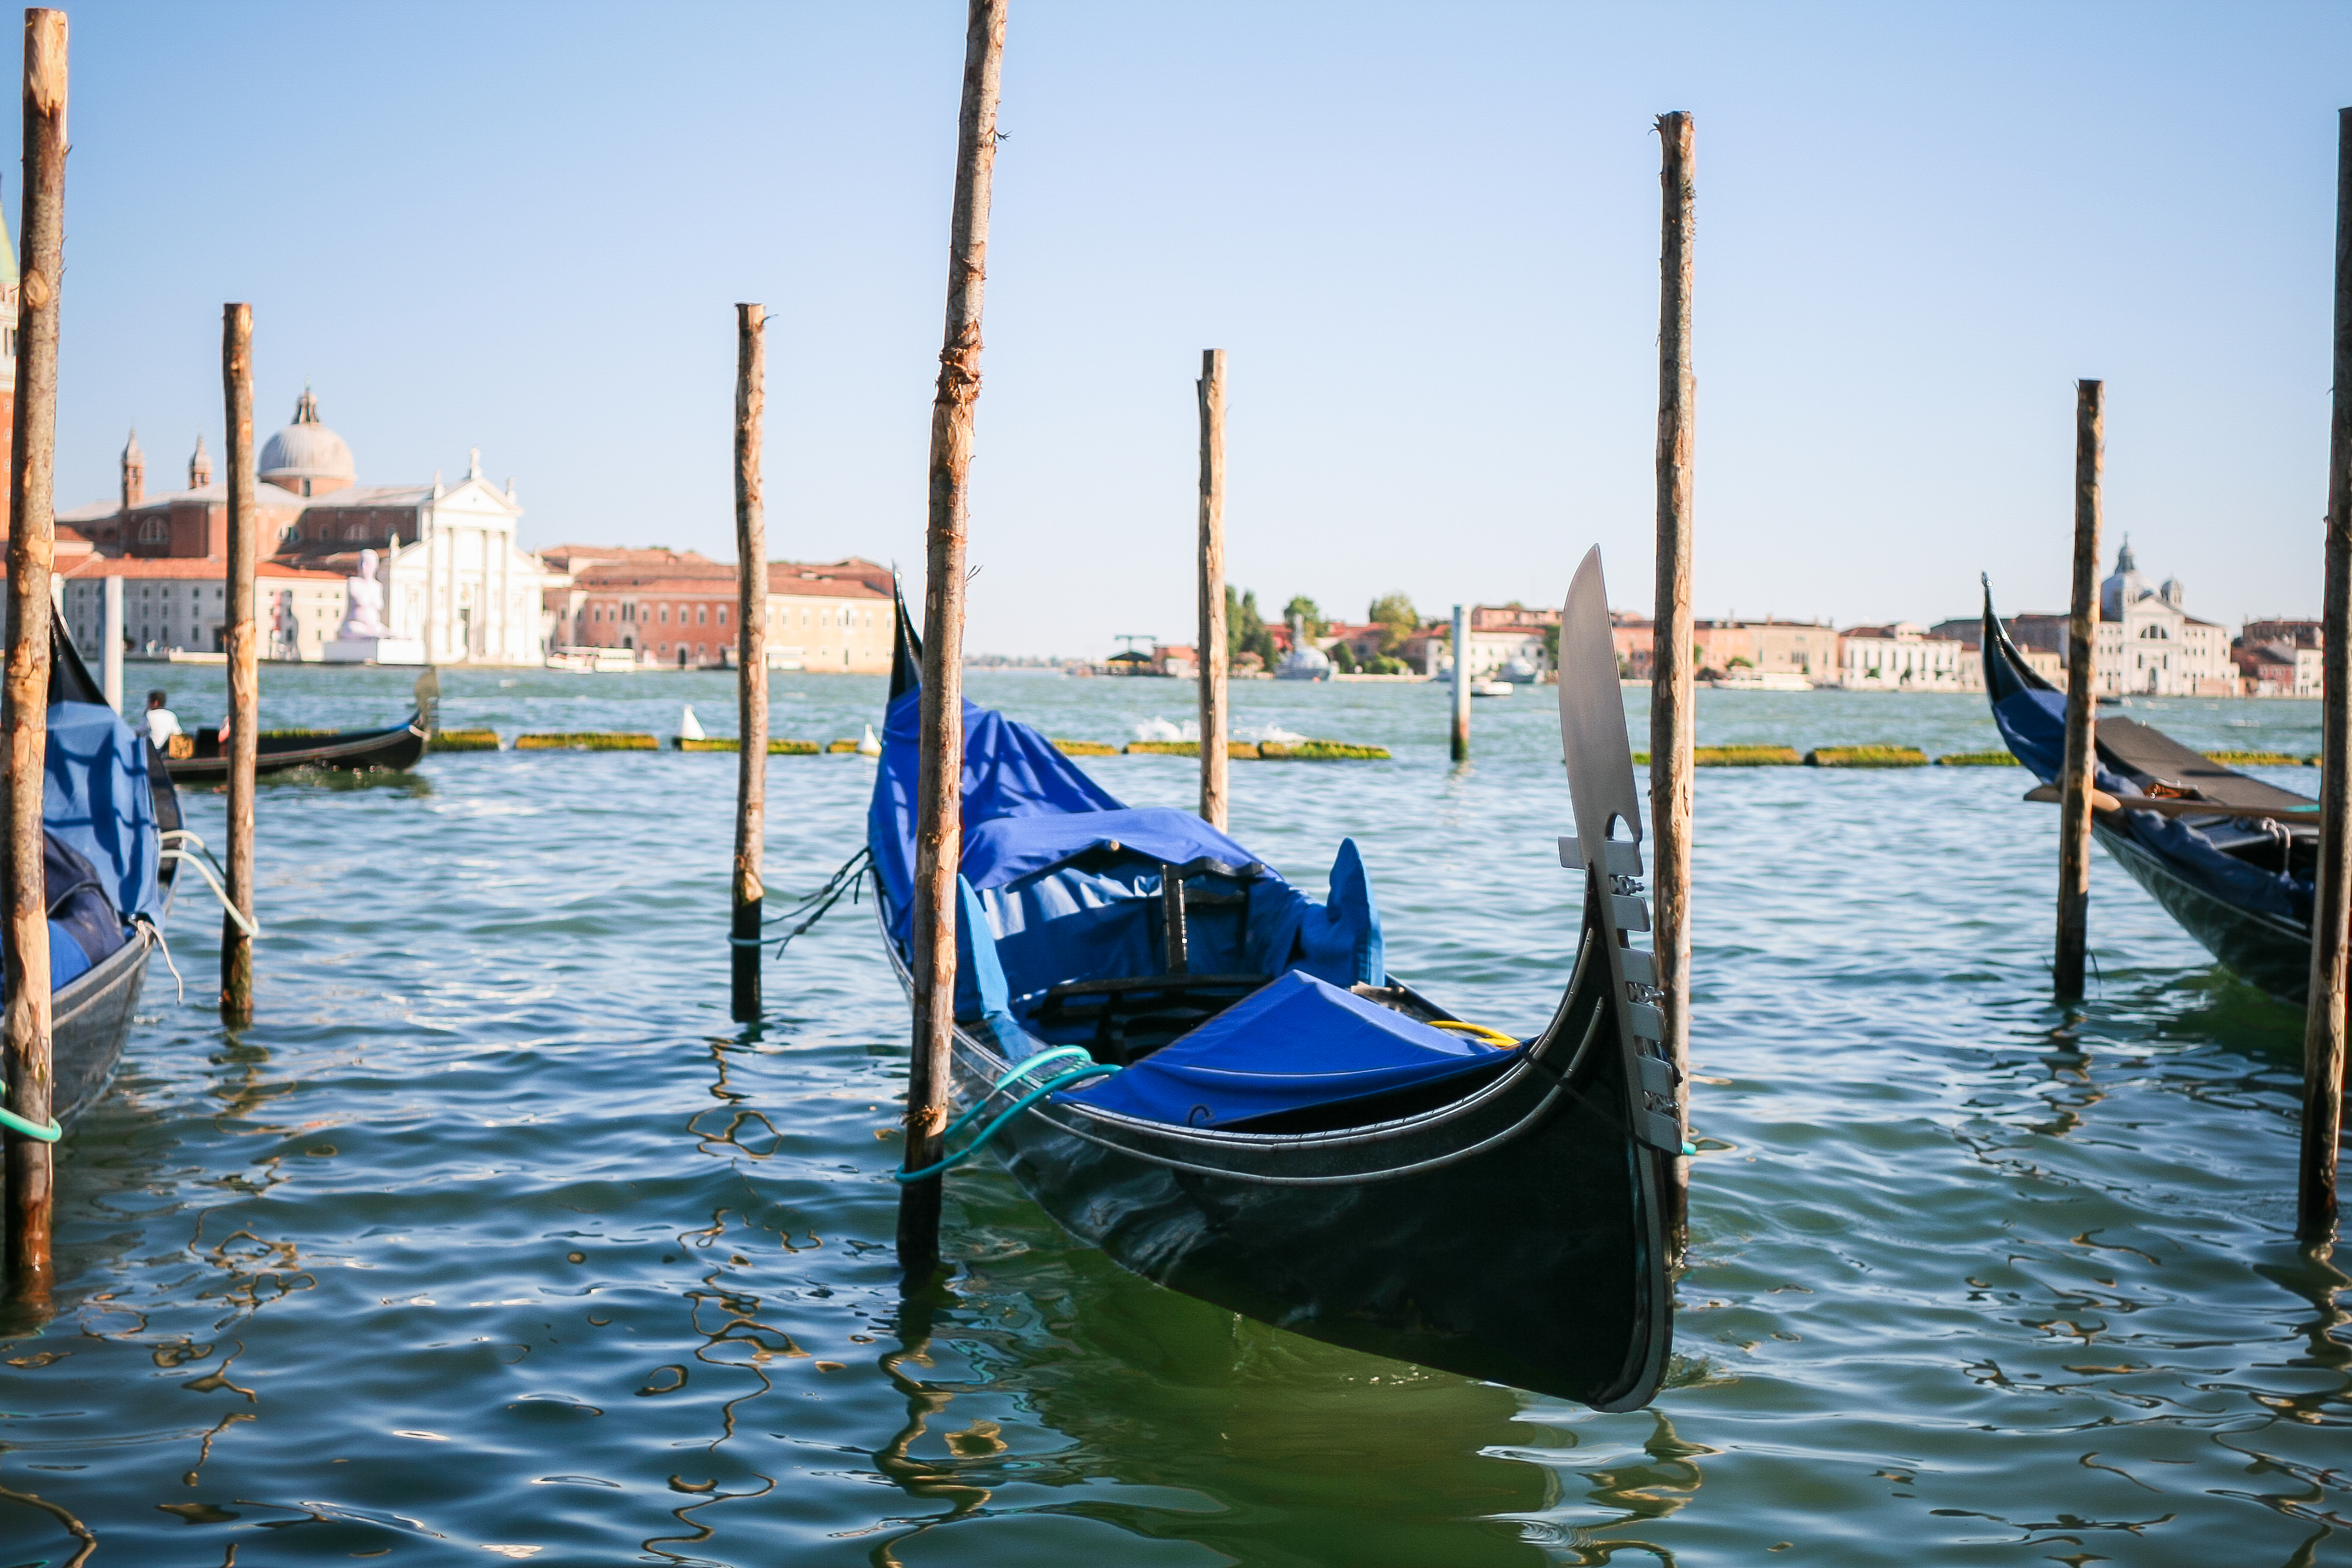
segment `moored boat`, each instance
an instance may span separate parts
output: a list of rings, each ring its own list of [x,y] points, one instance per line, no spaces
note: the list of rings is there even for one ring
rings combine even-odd
[[[1067,1231],[1146,1279],[1316,1339],[1615,1410],[1643,1405],[1660,1385],[1673,1335],[1662,1195],[1680,1143],[1672,1068],[1659,1052],[1650,959],[1622,934],[1647,925],[1639,889],[1641,820],[1597,550],[1579,571],[1564,618],[1560,713],[1578,836],[1561,846],[1580,873],[1574,964],[1549,1025],[1525,1040],[1467,1023],[1388,971],[1373,888],[1352,839],[1340,843],[1325,900],[1311,900],[1240,843],[1183,811],[1125,806],[1029,727],[966,702],[954,1081],[1013,1176]],[[868,834],[877,917],[893,969],[908,983],[919,700],[914,637],[900,606],[897,666]]]
[[[161,943],[177,861],[184,855],[177,800],[171,780],[152,765],[155,754],[144,739],[116,715],[68,641],[53,638],[44,802],[53,996],[51,1113],[58,1124],[68,1124],[102,1094],[119,1065],[152,954]]]
[[[264,731],[256,736],[257,775],[309,769],[404,772],[415,766],[424,753],[434,731],[438,694],[437,675],[430,669],[415,683],[416,709],[404,723],[377,729],[338,731],[317,730]],[[219,783],[226,781],[230,760],[216,727],[204,727],[188,738],[184,754],[165,753],[164,765],[172,779],[184,784]]]
[[[2236,973],[2283,1001],[2301,1005],[2307,992],[2310,958],[2309,920],[2318,845],[2316,802],[2208,759],[2149,725],[2118,715],[2096,719],[2093,837],[2187,931]],[[1987,586],[1980,639],[1987,692],[1997,725],[2012,753],[2042,782],[2030,798],[2049,799],[2063,782],[2065,694],[2029,667],[1996,616]]]

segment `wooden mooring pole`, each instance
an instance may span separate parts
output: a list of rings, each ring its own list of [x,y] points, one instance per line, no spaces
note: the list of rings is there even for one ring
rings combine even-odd
[[[1452,688],[1451,756],[1455,763],[1467,762],[1470,752],[1470,640],[1468,613],[1464,605],[1457,605],[1453,607],[1451,648],[1453,661]]]
[[[732,1017],[739,1022],[757,1021],[761,1010],[761,983],[764,787],[767,765],[769,701],[765,645],[767,582],[761,467],[764,389],[764,307],[757,303],[738,304],[738,370],[734,417],[734,478],[738,556],[740,563],[738,614],[740,733],[740,737],[730,931]]]
[[[2298,1180],[2298,1237],[2309,1245],[2332,1243],[2338,1226],[2337,1169],[2347,1062],[2347,954],[2348,881],[2352,881],[2352,107],[2339,110],[2339,168],[2333,338],[2334,379],[2325,559],[2324,664],[2320,853],[2314,900],[2313,948],[2305,1025],[2304,1105]]]
[[[1655,454],[1655,574],[1650,740],[1651,868],[1656,925],[1654,946],[1664,1047],[1677,1075],[1678,1118],[1687,1144],[1691,1088],[1688,1016],[1695,746],[1695,662],[1693,617],[1695,390],[1691,333],[1695,237],[1694,125],[1687,111],[1662,115],[1655,125],[1662,142],[1662,228],[1658,407]],[[1688,1160],[1675,1160],[1667,1220],[1679,1251],[1687,1216]]]
[[[2085,991],[2095,731],[2095,630],[2099,614],[2097,576],[2103,510],[2104,383],[2099,380],[2078,381],[2075,423],[2074,531],[2068,645],[2068,678],[2060,832],[2060,862],[2053,974],[2055,996],[2063,1002],[2078,1001]]]
[[[236,913],[224,912],[221,941],[221,1012],[225,1022],[235,1027],[251,1022],[253,977],[252,936],[257,700],[257,652],[254,615],[257,537],[251,374],[251,308],[245,302],[224,306],[223,364],[227,455],[227,607],[226,635],[230,700],[227,805],[226,894]]]
[[[0,684],[0,729],[5,734],[6,836],[0,852],[0,883],[5,883],[5,1023],[0,1023],[10,1112],[37,1127],[54,1128],[51,992],[43,812],[54,545],[53,479],[62,247],[63,179],[67,152],[68,23],[61,10],[27,9],[25,19],[20,310],[10,487],[12,527],[8,552],[5,684]],[[5,1134],[7,1289],[14,1301],[46,1310],[52,1285],[53,1143],[10,1130]]]
[[[1198,670],[1202,817],[1221,832],[1227,827],[1228,770],[1227,661],[1223,525],[1223,439],[1225,392],[1225,353],[1222,349],[1203,350],[1202,375],[1196,384],[1199,404],[1201,451],[1199,509],[1199,641],[1196,664]]]
[[[944,335],[930,437],[916,866],[910,913],[913,1024],[904,1170],[921,1170],[940,1161],[950,1093],[963,743],[961,653],[965,604],[968,484],[980,375],[986,243],[1007,0],[970,0],[951,225],[950,273]],[[904,1187],[897,1246],[904,1283],[919,1288],[936,1275],[942,1185],[937,1175]]]

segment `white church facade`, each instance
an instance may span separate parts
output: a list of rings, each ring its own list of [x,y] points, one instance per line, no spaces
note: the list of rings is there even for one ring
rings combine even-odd
[[[373,549],[382,560],[385,625],[410,658],[436,664],[540,665],[553,628],[544,607],[547,588],[567,581],[516,542],[521,510],[511,480],[498,486],[485,478],[477,448],[460,482],[362,487],[348,443],[320,421],[315,399],[306,388],[291,423],[270,437],[257,458],[256,518],[261,536],[277,547],[258,573],[266,589],[273,571],[304,585],[359,575],[361,552]],[[149,496],[144,489],[144,462],[134,436],[123,457],[122,490],[117,500],[60,512],[58,521],[88,537],[101,558],[78,567],[77,579],[151,575],[226,582],[227,484],[214,478],[201,442],[191,462],[188,489]],[[278,606],[264,594],[265,616],[277,607],[294,619],[264,628],[265,647],[278,657],[317,660],[329,656],[337,628],[320,624],[326,594],[290,595]],[[147,637],[131,627],[134,647],[209,648],[203,627],[159,623]]]
[[[2115,573],[2102,583],[2100,616],[2095,629],[2095,667],[2096,689],[2103,695],[2237,695],[2239,686],[2228,627],[2186,614],[2184,586],[2177,576],[2154,586],[2139,573],[2127,539],[2120,549]]]

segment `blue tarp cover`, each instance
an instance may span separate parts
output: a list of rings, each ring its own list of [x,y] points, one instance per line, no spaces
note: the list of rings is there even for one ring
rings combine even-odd
[[[961,870],[978,890],[1002,887],[1097,845],[1112,842],[1149,860],[1181,865],[1204,856],[1231,867],[1244,866],[1256,858],[1244,847],[1193,814],[1168,807],[1114,807],[1079,813],[1003,816],[966,828]]]
[[[102,703],[62,702],[48,707],[43,819],[48,831],[87,858],[97,870],[112,904],[125,921],[142,914],[160,921],[163,905],[158,879],[160,842],[148,770],[149,744]]]
[[[1221,1126],[1291,1110],[1349,1100],[1451,1076],[1491,1062],[1501,1053],[1423,1024],[1295,970],[1121,1073],[1059,1097],[1140,1118],[1201,1127]]]
[[[962,807],[965,832],[1002,817],[1120,810],[1123,805],[1084,773],[1039,732],[966,700],[963,705],[965,748]],[[903,946],[910,931],[916,796],[919,782],[919,689],[904,693],[887,710],[883,752],[869,813],[868,843],[892,912],[891,935]]]

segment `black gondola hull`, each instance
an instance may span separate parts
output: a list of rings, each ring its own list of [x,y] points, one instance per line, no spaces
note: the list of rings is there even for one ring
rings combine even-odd
[[[405,771],[414,767],[425,752],[428,734],[415,721],[382,730],[341,732],[332,737],[260,737],[257,743],[257,775],[308,769]],[[229,761],[215,739],[208,746],[201,737],[194,757],[166,759],[167,774],[176,783],[219,783],[226,781]]]
[[[151,930],[142,923],[113,954],[53,994],[51,1116],[66,1124],[103,1094],[118,1067],[123,1044],[130,1031],[155,939]]]
[[[2094,835],[2110,855],[2189,934],[2238,975],[2276,998],[2298,1006],[2305,1002],[2309,982],[2310,938],[2306,926],[2280,917],[2238,907],[2215,897],[2179,875],[2163,859],[2124,834],[2094,821]]]
[[[1323,1342],[1610,1409],[1634,1408],[1654,1395],[1672,1336],[1659,1204],[1665,1159],[1633,1139],[1626,1109],[1636,1101],[1606,997],[1605,965],[1581,967],[1548,1036],[1494,1079],[1421,1113],[1319,1133],[1253,1135],[1170,1127],[1053,1101],[1007,1125],[994,1147],[1015,1181],[1066,1230],[1132,1272],[1186,1294]],[[967,1104],[986,1094],[1011,1064],[992,1044],[960,1027],[953,1061],[960,1096]],[[885,943],[903,983],[909,978],[894,945]]]

